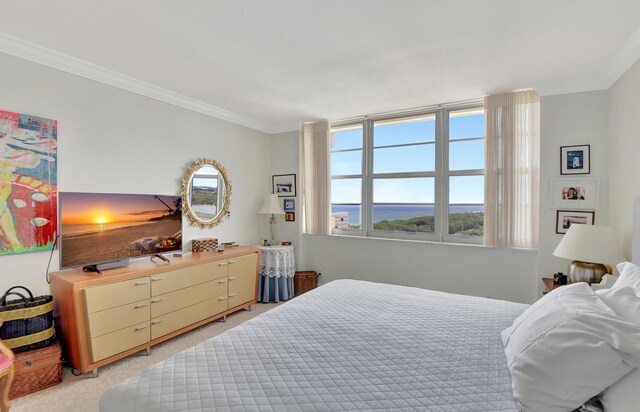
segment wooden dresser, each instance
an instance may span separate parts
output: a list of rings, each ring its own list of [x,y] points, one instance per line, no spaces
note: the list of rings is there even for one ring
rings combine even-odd
[[[234,247],[221,252],[208,252],[196,253],[179,258],[171,257],[168,264],[159,260],[141,259],[132,261],[128,267],[104,271],[102,276],[85,273],[80,269],[62,271],[51,274],[51,288],[54,299],[54,312],[57,333],[63,344],[66,356],[73,367],[82,372],[93,371],[95,376],[100,367],[163,341],[256,303],[257,293],[257,265],[258,249],[250,247]]]

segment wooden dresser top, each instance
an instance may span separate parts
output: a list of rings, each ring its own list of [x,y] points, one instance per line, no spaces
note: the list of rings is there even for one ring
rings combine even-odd
[[[237,246],[236,247],[228,248],[223,252],[215,252],[217,251],[192,253],[186,254],[181,257],[175,257],[171,255],[164,255],[170,260],[170,264],[156,258],[152,260],[148,257],[131,259],[129,266],[112,269],[104,270],[101,275],[94,273],[83,272],[82,268],[71,269],[50,273],[52,279],[75,284],[77,286],[86,286],[117,281],[135,277],[149,275],[187,267],[231,258],[252,253],[258,253],[259,249],[255,247]]]

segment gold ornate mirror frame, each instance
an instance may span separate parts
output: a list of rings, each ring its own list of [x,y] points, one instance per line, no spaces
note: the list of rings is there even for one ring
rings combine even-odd
[[[182,179],[181,189],[183,213],[191,220],[192,224],[201,228],[212,228],[218,225],[229,211],[231,192],[231,184],[226,170],[218,161],[203,158],[195,160],[189,167],[186,173]],[[206,166],[212,166],[218,170],[224,183],[224,199],[222,207],[217,209],[217,213],[211,220],[205,220],[198,216],[193,209],[191,202],[191,195],[190,190],[192,185],[192,181],[194,176],[198,170]]]

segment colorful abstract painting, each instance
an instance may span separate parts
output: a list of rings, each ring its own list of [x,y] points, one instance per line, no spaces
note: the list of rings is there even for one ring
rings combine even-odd
[[[55,239],[57,231],[57,121],[34,116],[0,110],[0,255],[26,253],[50,249]]]

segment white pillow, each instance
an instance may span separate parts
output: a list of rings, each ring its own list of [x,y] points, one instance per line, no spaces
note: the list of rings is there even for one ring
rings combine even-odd
[[[637,410],[640,406],[640,369],[636,369],[603,392],[600,398],[607,412],[628,412]],[[596,291],[596,293],[604,302],[624,319],[640,325],[640,298],[632,287],[622,287],[613,289]]]
[[[621,318],[600,299],[586,283],[577,283],[553,290],[531,306],[515,320],[512,326],[501,333],[508,365],[512,376],[513,393],[521,411],[561,412],[575,409],[613,384],[640,364],[640,327]]]
[[[612,288],[619,276],[615,276],[610,274],[605,274],[602,279],[600,283],[596,284],[591,284],[591,288],[595,291],[603,289],[608,289]]]
[[[629,286],[634,287],[636,294],[640,294],[640,267],[630,262],[618,263],[617,268],[620,274],[613,288],[619,288]]]
[[[597,290],[595,293],[599,296],[601,300],[622,318],[627,321],[640,326],[640,296],[637,295],[634,288],[628,286],[619,288]]]
[[[600,399],[606,412],[627,412],[638,411],[640,404],[640,369],[636,369],[609,388],[601,395]]]

